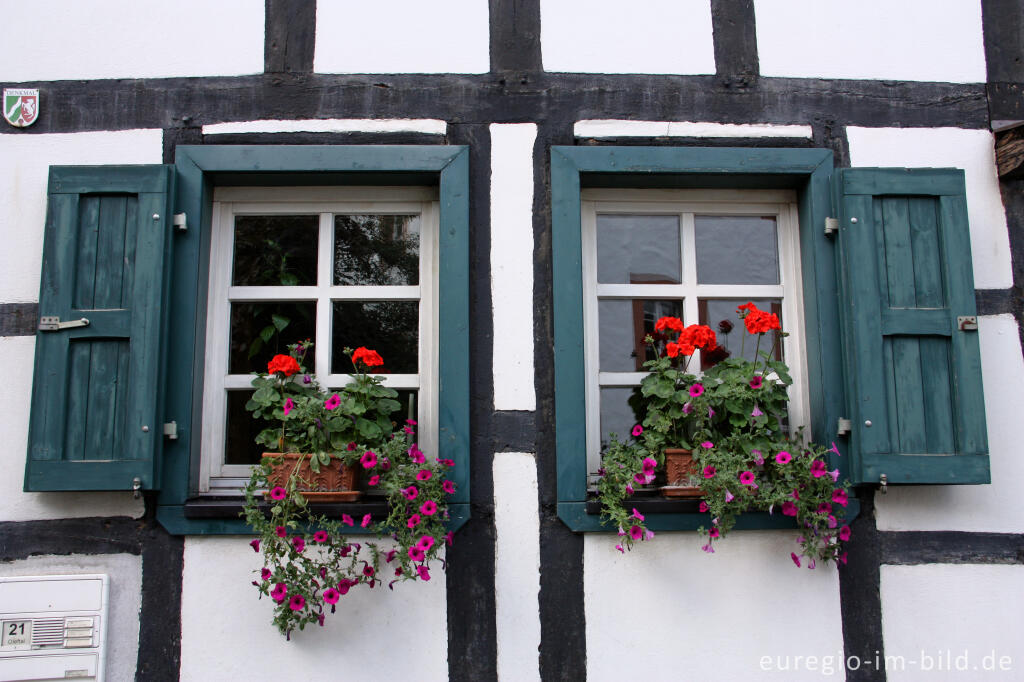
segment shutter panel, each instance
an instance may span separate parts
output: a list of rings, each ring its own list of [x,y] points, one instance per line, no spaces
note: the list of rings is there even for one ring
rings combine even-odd
[[[110,166],[106,167],[51,167],[39,306],[40,316],[57,316],[62,321],[88,319],[88,326],[37,332],[25,490],[130,490],[137,478],[142,489],[157,488],[162,435],[160,383],[164,279],[172,229],[173,166]]]
[[[975,316],[976,311],[963,171],[954,169],[863,169],[844,169],[839,176],[840,228],[839,241],[847,394],[851,418],[852,477],[855,482],[878,483],[883,473],[890,484],[953,484],[990,482],[978,332],[959,328],[957,316]]]

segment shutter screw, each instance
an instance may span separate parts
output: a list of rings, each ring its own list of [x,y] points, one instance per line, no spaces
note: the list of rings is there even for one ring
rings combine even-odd
[[[858,223],[858,219],[856,217],[852,217],[850,220],[850,222],[855,224]]]
[[[869,429],[872,425],[872,424],[871,420],[866,420],[864,423],[866,428],[867,426]],[[145,428],[144,426],[144,430],[146,430]]]
[[[141,432],[147,433],[149,432],[149,428],[148,425],[143,425],[141,429],[143,431]]]
[[[154,221],[155,220],[159,220],[160,219],[160,215],[155,213],[152,217]]]

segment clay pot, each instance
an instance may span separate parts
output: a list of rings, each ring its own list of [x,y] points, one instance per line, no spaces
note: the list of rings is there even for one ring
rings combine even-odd
[[[362,493],[358,488],[359,469],[348,467],[336,460],[332,460],[331,464],[320,467],[320,472],[316,473],[311,470],[309,456],[298,453],[263,453],[264,461],[270,458],[282,458],[284,462],[275,466],[268,476],[268,482],[273,486],[287,487],[288,478],[300,457],[298,490],[309,502],[352,502],[361,498]]]

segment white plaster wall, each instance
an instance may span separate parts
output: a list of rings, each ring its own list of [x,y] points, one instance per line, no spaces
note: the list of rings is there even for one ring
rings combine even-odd
[[[28,443],[28,430],[33,372],[35,338],[30,336],[0,337],[0,372],[4,377],[5,389],[0,392],[0,440],[6,446],[0,450],[0,463],[5,473],[0,479],[0,521],[21,521],[78,517],[121,516],[141,517],[144,512],[143,501],[133,499],[131,492],[63,492],[29,493],[22,492]]]
[[[535,123],[521,124],[494,124],[490,125],[491,147],[491,182],[490,203],[491,225],[491,290],[494,326],[493,345],[494,406],[496,410],[534,410],[536,406],[534,381],[533,302],[533,201],[534,197],[533,152],[537,129]]]
[[[715,137],[742,138],[765,137],[812,138],[812,127],[807,125],[749,124],[728,124],[709,122],[676,121],[674,122],[601,119],[578,120],[574,125],[574,136],[584,138],[639,137]]]
[[[522,682],[539,681],[539,662],[540,630],[539,607],[540,575],[538,488],[535,455],[524,453],[496,453],[493,462],[496,537],[495,556],[495,586],[497,637],[497,671],[499,680]]]
[[[488,3],[477,0],[379,0],[370,3],[329,0],[318,2],[316,17],[316,40],[314,66],[316,72],[343,73],[486,73],[490,69]]]
[[[953,82],[986,82],[986,72],[982,28],[981,2],[977,0],[947,0],[937,3],[933,0],[860,0],[854,3],[847,0],[755,0],[757,46],[761,75],[768,76],[907,80]]]
[[[37,556],[12,562],[0,563],[0,576],[6,577],[48,575],[108,574],[109,578],[109,597],[106,644],[107,648],[106,679],[112,681],[135,679],[138,656],[142,579],[142,564],[140,556],[128,554],[104,554],[98,555]]]
[[[34,0],[30,2],[3,2],[0,40],[6,58],[0,62],[0,81],[8,82],[112,78],[154,78],[184,76],[223,76],[261,73],[264,68],[264,0],[177,0],[173,3],[150,0]],[[40,107],[48,107],[44,93]]]
[[[0,220],[0,230],[5,248],[0,250],[0,300],[6,303],[38,301],[49,165],[83,165],[160,163],[162,158],[162,131],[157,129],[109,132],[91,132],[60,134],[0,134]]]
[[[816,671],[781,670],[780,656],[832,656],[836,666],[843,648],[838,577],[836,568],[796,569],[788,554],[796,545],[796,531],[737,531],[718,544],[716,554],[704,554],[697,533],[662,533],[623,556],[613,547],[619,540],[614,534],[586,534],[584,548],[584,589],[587,647],[587,679],[593,682],[628,679],[670,682],[680,680],[822,679],[821,660]],[[765,667],[763,656],[772,657]]]
[[[273,120],[261,120],[221,123],[202,126],[202,134],[267,133],[311,132],[368,132],[379,133],[410,132],[443,135],[447,132],[447,122],[436,119],[319,119]]]
[[[262,564],[245,537],[189,537],[185,539],[182,601],[181,681],[239,680],[258,681],[345,679],[355,681],[375,681],[383,679],[447,680],[447,624],[445,575],[435,561],[431,581],[397,584],[392,592],[385,586],[355,589],[341,599],[336,614],[328,614],[324,627],[309,626],[287,641],[272,625],[273,601],[260,597],[251,583]]]
[[[1024,511],[1020,504],[1020,481],[1024,479],[1024,459],[1020,455],[1021,388],[1024,384],[1024,366],[1017,324],[1011,314],[979,317],[979,332],[992,483],[988,485],[914,486],[890,486],[887,495],[875,494],[877,527],[881,530],[949,530],[987,532],[1024,532]]]
[[[965,174],[974,276],[976,288],[1005,288],[1013,286],[1007,225],[999,189],[994,153],[994,139],[990,131],[953,128],[881,128],[847,127],[851,165],[865,167],[954,167],[964,169]]]
[[[617,0],[588,0],[585,4],[574,0],[541,0],[541,27],[542,59],[545,70],[556,72],[685,74],[714,74],[715,70],[710,4],[707,0],[634,0],[626,4]]]
[[[893,682],[916,680],[1024,680],[1024,581],[1024,566],[1016,565],[935,565],[880,566],[880,587],[884,652],[890,659],[886,667],[887,679]]]

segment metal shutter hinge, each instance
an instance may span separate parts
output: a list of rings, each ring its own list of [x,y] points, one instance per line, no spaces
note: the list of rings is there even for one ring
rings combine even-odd
[[[844,418],[839,418],[837,425],[837,435],[845,435],[850,433],[852,429],[852,423],[850,419]]]
[[[837,233],[839,229],[839,222],[837,218],[825,217],[825,223],[824,232],[825,236],[831,236]]]
[[[163,425],[163,435],[169,439],[174,440],[178,439],[178,434],[177,425],[176,421],[172,421]]]
[[[976,316],[957,316],[957,326],[960,331],[978,331],[978,322]]]
[[[187,228],[186,213],[178,213],[173,215],[173,221],[174,229],[179,232],[186,232]]]

